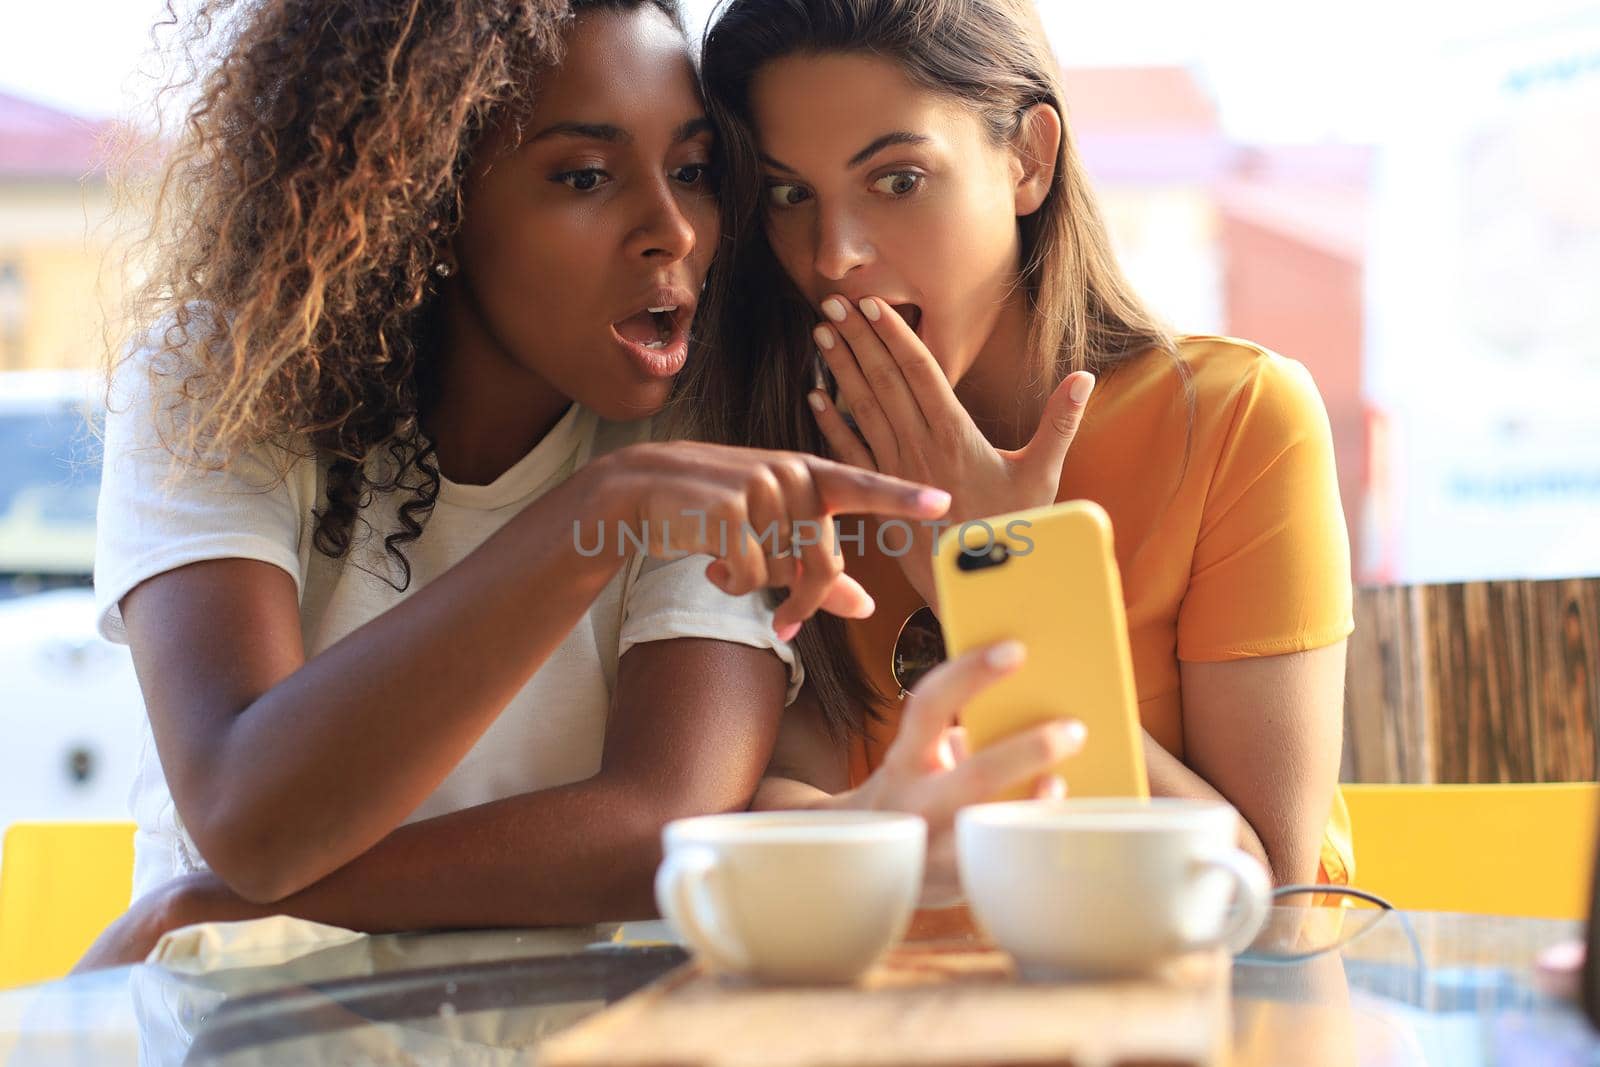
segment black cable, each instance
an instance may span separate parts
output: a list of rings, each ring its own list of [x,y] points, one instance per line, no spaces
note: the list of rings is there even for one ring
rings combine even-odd
[[[1365,890],[1349,887],[1316,884],[1312,885],[1290,885],[1276,888],[1271,895],[1274,902],[1284,897],[1314,893],[1350,896],[1373,904],[1397,917],[1415,957],[1418,971],[1417,996],[1420,1005],[1422,978],[1428,968],[1420,944],[1408,916],[1383,897]],[[1380,924],[1375,920],[1349,936],[1341,938],[1331,945],[1311,951],[1287,954],[1257,952],[1248,950],[1243,955],[1247,962],[1282,964],[1295,964],[1343,949]]]
[[[1282,897],[1306,894],[1331,894],[1355,897],[1376,905],[1384,910],[1392,911],[1396,910],[1393,904],[1375,893],[1351,887],[1316,884],[1303,884],[1279,887],[1271,892],[1274,902]]]

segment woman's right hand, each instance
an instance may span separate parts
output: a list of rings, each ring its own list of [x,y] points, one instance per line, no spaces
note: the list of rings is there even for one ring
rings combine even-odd
[[[818,608],[845,617],[866,617],[874,609],[871,598],[845,571],[832,517],[846,512],[925,521],[941,517],[950,505],[949,493],[811,455],[680,441],[636,445],[608,454],[589,469],[600,477],[601,515],[624,528],[653,555],[672,557],[703,552],[717,558],[706,574],[722,590],[736,596],[769,587],[786,587],[790,594],[775,614],[774,627],[781,639],[789,640]],[[606,551],[617,551],[621,546],[619,529],[580,530],[576,531],[582,547],[602,543]]]
[[[908,695],[898,732],[879,767],[861,786],[833,796],[819,806],[830,808],[900,811],[921,815],[928,824],[928,843],[922,907],[945,907],[961,900],[954,831],[955,815],[963,807],[988,801],[1016,786],[1028,786],[1039,797],[1064,797],[1066,783],[1051,772],[1060,762],[1080,751],[1086,739],[1085,725],[1074,719],[1054,720],[1017,733],[977,753],[967,754],[962,729],[954,723],[963,706],[984,690],[1018,669],[1026,656],[1022,643],[1010,641],[959,655],[928,673]]]
[[[135,901],[125,913],[107,927],[74,966],[72,974],[103,968],[143,963],[165,933],[193,924],[209,922],[235,922],[266,917],[279,913],[272,905],[253,904],[239,897],[212,871],[201,871],[178,876]]]

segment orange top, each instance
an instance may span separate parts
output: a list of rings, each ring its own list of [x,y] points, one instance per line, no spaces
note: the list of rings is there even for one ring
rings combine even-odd
[[[1196,335],[1181,340],[1178,353],[1192,373],[1193,414],[1173,360],[1159,351],[1147,352],[1105,376],[1097,386],[1065,464],[1058,500],[1088,498],[1104,507],[1111,518],[1126,607],[1142,725],[1166,751],[1184,757],[1179,660],[1210,662],[1293,653],[1334,644],[1353,631],[1349,545],[1337,485],[1329,423],[1319,393],[1302,365],[1244,341]],[[870,519],[863,549],[847,548],[847,569],[877,600],[873,617],[850,625],[850,641],[872,682],[882,694],[898,692],[890,670],[894,641],[905,619],[921,602],[894,559],[878,551]],[[1347,885],[1353,872],[1350,826],[1342,796],[1337,795],[1322,847],[1320,881]],[[897,727],[898,702],[879,707],[884,719],[851,745],[851,779],[858,784],[877,766]]]

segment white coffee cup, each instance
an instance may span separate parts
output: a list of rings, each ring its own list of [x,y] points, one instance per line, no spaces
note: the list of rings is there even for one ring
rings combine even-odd
[[[926,823],[918,816],[875,812],[791,811],[716,815],[679,820],[666,825],[663,835],[665,857],[654,882],[657,905],[702,961],[714,972],[782,983],[835,983],[852,981],[866,971],[905,933],[920,894],[926,846]]]
[[[1149,800],[1065,799],[976,805],[959,812],[956,820],[958,860],[963,886],[976,919],[995,942],[1015,957],[1025,975],[1145,975],[1176,956],[1213,947],[1242,952],[1266,921],[1271,899],[1269,875],[1259,862],[1237,847],[1238,814],[1226,803],[1164,798]]]

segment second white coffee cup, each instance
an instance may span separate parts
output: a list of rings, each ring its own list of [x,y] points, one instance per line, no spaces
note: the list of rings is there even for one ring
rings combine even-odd
[[[976,918],[997,944],[1015,956],[1025,974],[1111,976],[1148,973],[1169,959],[1192,951],[1221,947],[1235,954],[1246,948],[1265,921],[1270,904],[1270,878],[1260,863],[1237,847],[1238,813],[1225,803],[1166,798],[1149,800],[1072,799],[976,805],[957,815],[957,848],[962,884]]]
[[[704,963],[714,972],[780,983],[840,983],[858,978],[905,934],[920,894],[926,845],[926,824],[918,816],[872,812],[791,811],[704,816],[671,822],[662,833],[665,856],[654,883],[658,907]]]

